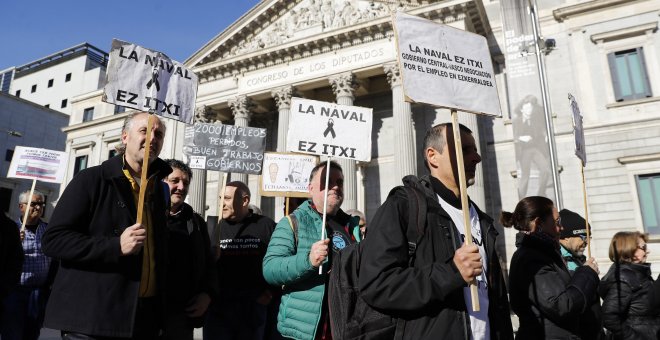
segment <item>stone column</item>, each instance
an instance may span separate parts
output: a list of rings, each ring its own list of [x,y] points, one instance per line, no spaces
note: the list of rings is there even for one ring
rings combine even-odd
[[[286,152],[287,133],[289,125],[291,98],[294,92],[294,88],[291,86],[282,86],[284,87],[277,88],[271,91],[271,94],[275,101],[278,108],[278,137],[276,150],[279,152]],[[283,217],[283,208],[285,204],[285,197],[276,197],[275,201],[274,218],[276,222]]]
[[[413,124],[411,104],[404,101],[404,95],[402,85],[402,81],[399,68],[396,63],[388,63],[383,66],[385,72],[392,91],[392,102],[395,149],[394,159],[395,158],[396,183],[399,184],[401,179],[407,175],[417,175],[416,163],[415,140],[414,128]]]
[[[203,169],[192,169],[192,177],[187,198],[188,204],[190,204],[194,211],[205,217],[206,207],[206,191],[207,171]],[[216,119],[215,114],[209,106],[204,105],[195,109],[195,122],[204,123],[213,123]]]
[[[238,127],[248,127],[249,122],[251,117],[251,109],[253,105],[251,99],[244,95],[240,95],[228,101],[228,103],[232,111],[234,118],[234,125]],[[240,181],[248,185],[248,175],[241,173],[231,173],[230,181]]]
[[[475,182],[472,186],[468,187],[468,194],[473,201],[482,209],[486,209],[485,200],[485,192],[483,172],[483,168],[484,151],[480,143],[479,129],[478,124],[477,115],[463,112],[459,112],[459,123],[464,125],[472,131],[479,153],[482,157],[482,162],[477,167],[475,175]],[[437,117],[436,121],[439,123],[444,122],[451,122],[451,111],[448,109],[436,109]]]
[[[341,166],[343,170],[344,180],[344,200],[342,206],[342,210],[355,209],[357,208],[357,188],[356,161],[337,158],[336,160]],[[354,92],[357,88],[358,84],[355,76],[352,72],[348,72],[329,77],[329,80],[336,98],[337,104],[344,105],[353,105],[354,97]]]

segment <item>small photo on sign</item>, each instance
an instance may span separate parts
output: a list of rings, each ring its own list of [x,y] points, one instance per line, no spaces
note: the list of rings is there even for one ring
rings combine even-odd
[[[204,156],[190,156],[190,162],[189,167],[193,169],[205,169],[206,157]]]
[[[302,193],[307,196],[309,178],[312,168],[318,164],[318,157],[311,155],[304,155],[292,153],[280,153],[268,152],[264,154],[264,169],[261,179],[261,189],[262,195],[269,196],[297,196],[290,193]]]

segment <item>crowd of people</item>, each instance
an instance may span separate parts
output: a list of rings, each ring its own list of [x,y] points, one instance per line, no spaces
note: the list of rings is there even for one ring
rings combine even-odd
[[[647,260],[647,235],[639,232],[617,232],[610,243],[609,256],[613,264],[602,279],[595,259],[583,255],[589,240],[585,219],[570,210],[558,211],[551,199],[538,196],[523,197],[512,212],[502,212],[498,222],[519,232],[507,279],[496,244],[499,235],[494,219],[469,200],[469,226],[464,222],[451,123],[440,124],[428,129],[421,152],[429,174],[421,177],[406,176],[402,185],[417,194],[423,202],[413,202],[404,190],[393,190],[368,223],[360,211],[343,211],[343,169],[336,162],[320,163],[309,174],[309,196],[277,223],[256,211],[251,204],[251,192],[245,183],[234,181],[226,184],[221,221],[212,227],[185,202],[193,174],[185,162],[159,159],[166,128],[158,117],[138,112],[127,117],[122,128],[120,154],[77,174],[63,192],[48,224],[42,220],[45,196],[37,191],[19,196],[19,211],[27,216],[25,227],[1,215],[0,332],[2,340],[38,340],[41,326],[61,330],[62,339],[192,340],[194,328],[203,327],[203,339],[333,339],[333,315],[338,305],[328,288],[331,272],[340,270],[332,260],[350,246],[359,249],[359,298],[379,313],[392,317],[392,333],[386,337],[376,327],[359,335],[363,339],[660,339],[660,280],[654,280]],[[459,126],[467,185],[472,185],[480,158],[472,132],[463,125]],[[149,118],[153,125],[146,180],[141,176]],[[411,215],[421,221],[417,240],[410,240]],[[519,326],[514,334],[511,313],[517,314]],[[471,230],[472,243],[465,242],[466,228]],[[478,300],[479,310],[473,309],[473,296]],[[139,198],[141,188],[145,193],[142,207]]]

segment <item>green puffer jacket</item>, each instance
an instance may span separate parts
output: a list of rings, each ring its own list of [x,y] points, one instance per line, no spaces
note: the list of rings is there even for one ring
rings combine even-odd
[[[266,281],[271,285],[283,285],[283,295],[278,316],[278,330],[284,337],[303,340],[314,340],[317,327],[319,323],[325,290],[326,277],[330,264],[327,260],[323,265],[323,275],[318,275],[318,268],[313,267],[309,260],[309,254],[312,244],[320,240],[321,234],[322,216],[311,208],[310,201],[306,201],[293,212],[298,221],[298,247],[294,249],[294,239],[293,230],[287,218],[282,218],[274,230],[263,263],[263,274]],[[360,240],[359,225],[359,217],[353,217],[350,221],[349,230],[358,241]]]

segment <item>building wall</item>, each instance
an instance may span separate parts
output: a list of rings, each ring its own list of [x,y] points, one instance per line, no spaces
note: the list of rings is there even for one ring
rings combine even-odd
[[[73,112],[71,102],[74,96],[96,90],[100,87],[105,76],[105,67],[99,67],[89,60],[86,55],[82,55],[75,58],[59,63],[53,62],[53,66],[48,67],[23,76],[22,77],[20,72],[16,74],[14,79],[11,85],[10,94],[15,95],[20,89],[20,97],[27,100],[34,102],[40,105],[49,105],[49,108],[63,112],[69,115]],[[71,73],[71,80],[67,82],[65,80],[68,73]],[[53,79],[53,86],[49,88],[48,83],[50,79]],[[62,104],[62,100],[67,100],[67,105],[63,109]],[[33,94],[31,90],[33,85],[37,85],[36,90]]]
[[[551,106],[557,146],[558,164],[563,170],[560,175],[564,207],[584,215],[584,210],[580,162],[574,154],[574,138],[572,132],[572,119],[567,94],[571,93],[577,98],[584,119],[587,159],[585,172],[588,200],[589,217],[593,232],[592,252],[601,266],[601,273],[605,273],[611,263],[608,257],[609,242],[616,231],[644,231],[637,192],[636,175],[660,172],[658,157],[651,157],[660,151],[660,130],[657,125],[660,120],[660,39],[657,29],[660,4],[652,1],[640,1],[633,3],[580,13],[559,21],[554,17],[554,13],[576,3],[549,5],[541,1],[541,33],[544,37],[556,39],[557,47],[545,56]],[[515,191],[501,189],[518,185],[510,173],[516,170],[510,121],[505,118],[492,121],[492,136],[487,149],[497,157],[484,171],[494,175],[500,183],[489,190],[490,213],[497,216],[501,210],[512,211],[519,199]],[[616,102],[607,54],[643,46],[646,68],[653,94],[650,98]],[[489,8],[494,37],[500,46],[504,46],[499,12]],[[649,262],[660,263],[660,235],[651,235]],[[515,249],[515,231],[506,230],[506,254],[509,259]],[[499,2],[494,2],[489,6],[499,6]]]
[[[20,214],[18,208],[18,195],[22,192],[30,189],[32,181],[25,179],[6,178],[11,160],[6,157],[8,150],[14,150],[16,146],[37,147],[60,151],[64,151],[66,135],[61,130],[68,125],[69,117],[62,113],[4,93],[0,93],[0,152],[3,156],[0,166],[0,188],[11,191],[8,214],[14,219],[18,219]],[[47,204],[45,210],[46,221],[51,214],[59,195],[60,184],[48,183],[37,181],[36,189],[42,191],[47,197]],[[22,137],[12,136],[6,131],[15,131],[20,133]]]

